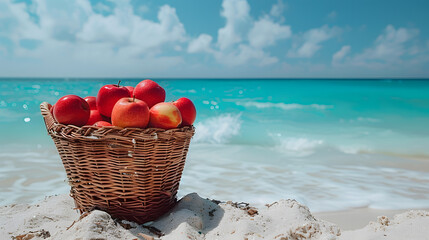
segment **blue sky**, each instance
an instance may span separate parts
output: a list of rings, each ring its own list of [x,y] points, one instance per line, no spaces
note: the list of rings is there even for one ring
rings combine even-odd
[[[302,77],[314,78],[405,77],[429,77],[429,2],[421,0],[407,1],[377,0],[347,1],[337,0],[323,1],[297,0],[283,1],[235,0],[212,1],[180,0],[169,1],[157,0],[150,1],[126,0],[113,1],[101,0],[43,0],[25,1],[0,0],[0,77],[204,77],[216,78],[227,77],[283,77],[287,78]]]

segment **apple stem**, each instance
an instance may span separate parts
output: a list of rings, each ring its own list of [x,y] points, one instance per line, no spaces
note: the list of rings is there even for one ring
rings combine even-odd
[[[117,88],[118,87],[120,87],[120,84],[121,80],[118,80]]]

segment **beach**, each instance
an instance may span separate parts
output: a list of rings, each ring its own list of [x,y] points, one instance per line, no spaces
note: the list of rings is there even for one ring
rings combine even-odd
[[[218,1],[54,0],[0,0],[0,240],[61,239],[93,240],[128,239],[189,239],[364,240],[429,240],[429,13],[429,1],[352,1],[224,0]],[[139,223],[156,219],[141,225],[114,218],[130,219]]]
[[[141,225],[131,222],[112,219],[110,215],[105,212],[97,210],[81,216],[74,209],[73,200],[68,195],[60,195],[47,197],[42,201],[34,205],[16,204],[0,207],[0,235],[4,239],[151,239],[297,239],[357,239],[361,240],[370,239],[417,239],[422,240],[429,239],[429,211],[418,210],[401,212],[392,217],[377,213],[362,210],[337,213],[326,213],[313,215],[309,209],[295,200],[280,200],[262,207],[256,208],[244,203],[221,202],[200,197],[197,193],[192,193],[183,197],[173,209],[158,220]],[[335,221],[347,221],[346,229],[339,227]],[[361,220],[367,218],[372,220],[360,228]]]
[[[384,233],[392,240],[407,234],[415,239],[424,239],[425,229],[413,229],[427,222],[426,214],[429,207],[429,144],[427,122],[429,118],[429,83],[425,81],[399,80],[346,80],[342,81],[298,80],[218,80],[206,79],[184,80],[161,79],[157,81],[171,93],[165,101],[171,101],[181,96],[192,98],[199,112],[195,123],[196,133],[191,142],[178,193],[178,199],[189,199],[192,203],[202,202],[203,208],[215,207],[225,213],[216,224],[200,209],[189,209],[183,200],[173,212],[171,218],[165,217],[152,223],[165,234],[162,239],[180,239],[186,233],[194,239],[251,239],[266,238],[305,239],[298,234],[316,239],[352,239],[357,236],[365,236],[369,239],[378,239]],[[96,95],[99,87],[114,80],[72,79],[2,79],[1,83],[0,126],[4,137],[0,138],[0,176],[1,236],[11,237],[29,233],[42,236],[41,229],[48,231],[52,239],[97,238],[138,238],[138,233],[157,237],[143,227],[124,229],[103,212],[94,212],[79,220],[79,216],[73,209],[73,201],[67,195],[70,189],[62,163],[54,144],[47,134],[39,108],[41,101],[53,103],[61,96],[72,93],[82,96]],[[253,218],[245,211],[226,202],[247,202],[259,212]],[[135,85],[139,79],[125,79],[124,84]],[[100,233],[94,232],[101,221],[104,230]],[[225,202],[215,206],[207,198]],[[265,206],[275,202],[282,203],[272,209]],[[303,225],[318,232],[305,235],[302,231],[310,232]],[[287,199],[295,199],[297,208],[290,207],[292,201]],[[196,211],[198,219],[188,219]],[[196,192],[201,198],[189,194]],[[45,196],[58,195],[44,200]]]

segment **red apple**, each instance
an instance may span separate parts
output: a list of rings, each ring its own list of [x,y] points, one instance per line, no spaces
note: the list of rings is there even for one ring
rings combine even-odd
[[[113,108],[112,113],[112,125],[125,128],[127,127],[144,128],[148,125],[150,115],[148,106],[145,102],[135,98],[122,98],[117,102]]]
[[[91,110],[97,110],[96,99],[96,97],[92,96],[88,96],[83,99],[88,102],[89,105]]]
[[[53,112],[54,110],[55,104],[51,106],[50,111],[51,114],[54,119],[55,119]]]
[[[131,99],[133,97],[134,87],[130,86],[125,86],[128,90],[130,94]]]
[[[62,124],[71,124],[77,126],[82,126],[86,124],[88,120],[90,115],[90,111],[89,104],[82,98],[78,96],[74,95],[66,95],[58,100],[53,111],[55,119]]]
[[[97,101],[97,106],[99,113],[105,116],[110,118],[112,113],[112,110],[117,101],[122,98],[128,98],[129,96],[129,92],[127,88],[125,87],[121,87],[118,85],[120,84],[116,85],[110,84],[112,85],[106,85],[102,87],[99,91],[96,99]]]
[[[149,126],[156,128],[169,129],[176,128],[181,124],[182,120],[182,118],[179,109],[172,103],[162,102],[153,106],[150,110],[150,117]]]
[[[113,125],[108,122],[104,121],[99,121],[93,124],[93,126],[99,127],[107,126],[111,126]]]
[[[100,121],[104,121],[105,119],[99,112],[98,110],[91,110],[90,112],[90,116],[86,124],[87,125],[92,125],[97,122]]]
[[[135,87],[134,93],[133,93],[136,98],[146,102],[149,108],[150,108],[156,104],[165,101],[165,90],[155,82],[151,80],[147,79],[142,81]]]
[[[181,98],[180,98],[174,102],[173,103],[179,110],[181,114],[182,118],[182,122],[181,126],[189,126],[193,124],[196,118],[196,109],[193,103],[190,99],[183,97]]]

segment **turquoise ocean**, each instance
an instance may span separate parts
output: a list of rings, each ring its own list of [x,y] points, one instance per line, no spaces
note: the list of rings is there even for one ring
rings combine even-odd
[[[288,80],[252,79],[153,79],[166,89],[168,102],[183,96],[192,99],[197,108],[196,133],[192,140],[179,191],[179,197],[191,192],[196,192],[203,197],[218,199],[249,202],[258,206],[281,199],[293,198],[309,206],[312,211],[331,211],[362,207],[383,209],[429,208],[429,81],[404,79],[366,80],[352,79],[321,80],[307,79]],[[0,84],[0,205],[38,201],[48,195],[67,193],[69,188],[61,161],[52,141],[47,134],[39,108],[41,102],[46,101],[53,104],[63,95],[95,96],[102,85],[117,83],[118,79],[10,79],[2,78]],[[135,86],[141,79],[121,79],[123,85]]]

